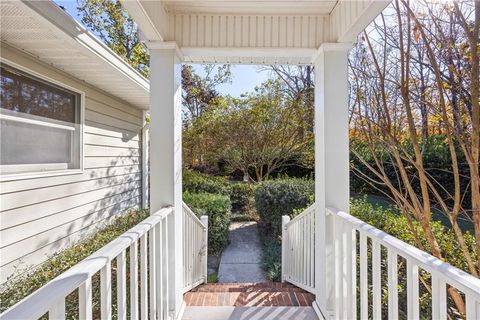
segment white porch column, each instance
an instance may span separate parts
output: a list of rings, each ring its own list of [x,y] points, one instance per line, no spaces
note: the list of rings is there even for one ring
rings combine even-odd
[[[349,207],[349,146],[348,123],[348,54],[351,44],[341,43],[326,43],[321,46],[315,62],[315,186],[316,212],[315,237],[316,243],[315,261],[316,269],[315,278],[317,291],[316,296],[316,305],[325,318],[332,317],[335,309],[333,240],[333,222],[326,215],[325,207],[334,207],[348,213]]]
[[[169,309],[173,320],[177,317],[183,303],[182,288],[183,279],[182,272],[182,177],[182,140],[181,136],[182,128],[181,105],[181,62],[177,52],[176,45],[172,43],[153,44],[149,45],[150,59],[150,111],[151,121],[150,128],[151,132],[150,149],[150,209],[152,214],[164,206],[174,206],[174,214],[168,224],[168,243],[169,247],[168,260],[168,271]]]

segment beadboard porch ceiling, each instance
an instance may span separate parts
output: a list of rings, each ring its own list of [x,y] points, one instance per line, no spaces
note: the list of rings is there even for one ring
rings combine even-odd
[[[341,42],[354,42],[357,36],[391,1],[381,0],[301,0],[297,1],[283,0],[264,0],[250,1],[228,0],[172,0],[162,1],[140,0],[120,0],[139,26],[143,37],[150,47],[160,46],[166,43],[174,43],[179,49],[185,62],[215,63],[264,64],[311,64],[316,57],[318,48],[324,43]]]

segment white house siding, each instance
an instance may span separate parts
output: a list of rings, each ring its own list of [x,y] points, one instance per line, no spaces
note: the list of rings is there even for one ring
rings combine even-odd
[[[37,178],[0,182],[0,283],[4,283],[17,267],[21,267],[13,274],[18,274],[27,267],[37,265],[58,251],[77,242],[105,223],[130,209],[138,208],[141,204],[141,147],[142,111],[134,108],[96,89],[11,48],[2,45],[1,57],[79,90],[85,92],[84,129],[84,171],[79,174],[41,177]]]

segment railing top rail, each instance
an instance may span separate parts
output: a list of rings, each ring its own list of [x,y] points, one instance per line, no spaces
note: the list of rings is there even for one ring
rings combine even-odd
[[[191,218],[205,230],[206,226],[203,225],[203,223],[195,214],[188,206],[184,201],[182,204],[183,208]]]
[[[315,203],[314,203],[303,211],[302,213],[295,217],[287,223],[285,224],[285,228],[286,228],[290,225],[294,223],[305,216],[306,215],[310,213],[315,210]]]
[[[163,219],[173,212],[173,207],[166,207],[161,209],[126,232],[74,266],[64,272],[10,308],[0,315],[0,319],[36,319],[47,313],[58,300],[65,297],[105,266],[107,263],[115,258],[123,251],[145,234]]]
[[[356,229],[379,242],[386,247],[393,249],[396,253],[405,258],[413,260],[418,266],[430,273],[434,273],[439,276],[444,278],[447,283],[466,293],[470,290],[470,293],[478,295],[480,292],[480,279],[477,278],[435,257],[384,232],[351,215],[333,208],[327,208],[331,213],[341,218],[352,225]]]

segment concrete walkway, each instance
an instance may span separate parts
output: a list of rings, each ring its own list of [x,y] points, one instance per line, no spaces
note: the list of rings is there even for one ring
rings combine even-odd
[[[231,224],[229,236],[230,243],[223,252],[221,258],[218,275],[218,279],[220,283],[231,283],[246,282],[250,283],[267,281],[261,269],[261,246],[258,235],[257,222],[235,222]]]

